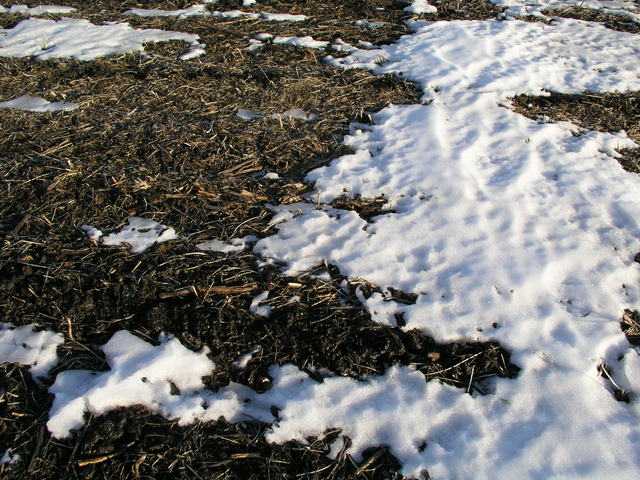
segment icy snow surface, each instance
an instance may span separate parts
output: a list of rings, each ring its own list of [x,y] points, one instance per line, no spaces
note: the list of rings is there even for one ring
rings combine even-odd
[[[130,246],[132,253],[141,253],[156,243],[160,243],[171,240],[176,240],[178,236],[173,228],[160,224],[154,220],[137,217],[127,217],[127,223],[119,232],[110,234],[105,236],[102,231],[89,225],[80,226],[80,230],[93,240],[97,241],[101,240],[104,245],[118,246],[126,244]]]
[[[62,335],[47,330],[34,332],[31,325],[16,327],[7,323],[0,322],[0,363],[11,362],[30,366],[30,372],[34,378],[47,376],[48,372],[57,362],[57,346],[63,343],[64,339]]]
[[[407,329],[417,328],[441,341],[496,340],[513,352],[513,362],[523,368],[517,380],[497,380],[493,394],[476,399],[431,382],[419,399],[399,412],[415,421],[397,426],[403,434],[393,440],[382,426],[387,407],[361,409],[355,400],[340,415],[327,406],[310,413],[320,396],[284,408],[284,421],[271,439],[319,434],[329,424],[351,434],[354,452],[382,442],[402,461],[404,474],[414,474],[427,467],[433,478],[586,476],[603,477],[613,473],[630,479],[640,468],[640,433],[638,399],[630,406],[615,401],[596,369],[603,360],[621,374],[631,391],[640,391],[640,378],[623,373],[637,371],[638,358],[619,329],[619,318],[624,308],[638,306],[638,265],[632,261],[640,246],[640,179],[623,171],[613,157],[615,148],[634,146],[625,134],[582,132],[571,124],[536,123],[509,110],[507,97],[520,93],[543,94],[543,88],[567,92],[640,89],[640,37],[577,21],[560,19],[553,27],[539,23],[489,21],[414,23],[417,32],[388,47],[360,51],[331,63],[348,68],[369,68],[378,73],[399,73],[422,84],[429,105],[391,106],[374,116],[374,127],[356,126],[345,142],[356,151],[309,175],[324,203],[345,194],[387,198],[396,213],[377,216],[369,225],[355,213],[300,203],[279,208],[279,234],[259,241],[254,249],[265,257],[288,262],[287,273],[298,273],[326,259],[348,276],[365,278],[376,284],[418,294],[416,305],[395,305],[376,293],[364,302],[377,322],[395,324],[393,313],[403,311]],[[368,430],[349,430],[369,411]],[[373,402],[361,388],[353,387],[363,401]],[[409,370],[396,369],[405,373],[395,381],[409,382]],[[426,440],[424,453],[416,447]]]
[[[43,98],[39,97],[34,97],[27,95],[25,95],[11,100],[0,102],[0,108],[16,109],[35,112],[53,112],[74,110],[78,108],[77,104],[65,102],[50,102]]]
[[[20,22],[11,29],[0,29],[0,56],[13,57],[33,56],[43,60],[53,58],[76,58],[80,60],[88,60],[130,51],[143,51],[142,43],[155,41],[182,40],[194,46],[198,45],[198,35],[151,29],[135,30],[125,23],[95,25],[84,19],[65,19],[57,21],[42,19],[28,19]]]

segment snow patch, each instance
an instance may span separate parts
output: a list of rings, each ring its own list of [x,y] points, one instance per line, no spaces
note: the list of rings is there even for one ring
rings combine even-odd
[[[80,226],[80,230],[95,241],[101,240],[103,245],[117,246],[126,244],[130,246],[132,253],[141,253],[156,243],[161,243],[179,238],[174,229],[170,227],[160,224],[154,220],[137,217],[127,217],[127,223],[119,232],[109,234],[105,236],[102,231],[94,227],[87,225]]]
[[[34,97],[27,95],[25,95],[11,100],[0,102],[0,108],[16,109],[35,112],[46,112],[69,111],[77,109],[78,105],[73,103],[63,102],[50,102],[41,97]]]
[[[217,239],[213,239],[196,245],[197,248],[204,251],[210,251],[224,253],[238,253],[244,250],[248,243],[252,243],[257,241],[257,237],[250,235],[243,238],[236,238],[232,239],[230,244]]]
[[[68,14],[74,12],[76,9],[72,7],[48,5],[43,6],[29,7],[25,5],[13,5],[9,7],[4,7],[0,6],[0,14],[19,14],[33,16],[38,16],[48,14],[58,15],[63,14]]]
[[[429,3],[425,0],[412,0],[410,6],[404,8],[404,10],[410,13],[419,14],[424,14],[429,13],[427,14],[437,13],[437,8]]]
[[[255,314],[259,316],[268,317],[271,315],[273,308],[269,306],[260,304],[265,302],[269,295],[269,291],[264,291],[253,299],[250,305],[250,311]]]
[[[10,362],[30,366],[29,371],[36,380],[40,377],[46,377],[49,371],[58,361],[56,349],[64,342],[64,337],[60,334],[47,330],[35,332],[32,325],[27,325],[16,327],[9,323],[0,322],[0,362]]]
[[[84,19],[65,19],[56,21],[43,19],[28,19],[20,22],[11,29],[0,29],[0,56],[11,57],[23,57],[32,56],[39,59],[60,58],[76,58],[80,60],[88,60],[133,51],[144,52],[142,44],[146,42],[157,42],[173,40],[182,40],[194,46],[198,45],[198,35],[151,29],[134,29],[125,23],[95,25]]]

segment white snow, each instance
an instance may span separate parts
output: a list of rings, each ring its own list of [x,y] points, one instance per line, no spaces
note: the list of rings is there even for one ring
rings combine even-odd
[[[196,394],[205,387],[201,378],[212,373],[214,365],[207,357],[208,350],[193,352],[187,349],[176,339],[170,337],[162,338],[159,346],[154,346],[125,331],[118,331],[102,348],[110,371],[96,373],[84,370],[68,370],[59,374],[49,391],[55,395],[47,427],[55,438],[66,437],[70,430],[82,427],[84,411],[99,415],[117,407],[140,404],[168,418],[180,418],[186,422],[190,420],[184,416],[185,409],[201,407],[202,399]]]
[[[269,295],[269,291],[264,291],[253,299],[250,305],[249,310],[253,313],[259,316],[268,317],[271,315],[273,308],[267,305],[261,305],[261,303],[264,303],[267,299]]]
[[[265,21],[282,22],[300,22],[309,19],[304,15],[297,15],[278,13],[262,12],[258,13],[248,12],[244,12],[240,10],[218,11],[209,10],[205,5],[197,4],[184,9],[174,10],[146,9],[134,8],[126,11],[125,14],[147,17],[168,17],[187,18],[193,16],[210,16],[228,18],[245,18],[260,19]]]
[[[410,6],[404,8],[405,11],[416,14],[435,13],[437,12],[437,8],[429,3],[425,0],[412,0]]]
[[[332,63],[349,68],[369,68],[379,73],[399,73],[422,84],[429,105],[389,106],[374,117],[373,127],[356,126],[345,142],[356,151],[308,175],[318,191],[309,198],[328,202],[346,193],[367,198],[386,197],[396,213],[377,216],[369,225],[355,213],[307,203],[278,207],[279,234],[259,241],[255,250],[269,260],[286,261],[288,274],[295,274],[323,261],[336,264],[346,276],[365,278],[385,290],[390,287],[418,294],[416,305],[395,305],[379,293],[362,300],[376,321],[393,325],[395,312],[404,312],[407,329],[417,328],[441,341],[496,340],[513,352],[513,361],[523,369],[516,381],[495,381],[494,394],[476,399],[434,383],[426,385],[426,399],[440,394],[449,400],[404,408],[393,417],[409,416],[413,421],[396,427],[405,434],[391,440],[383,420],[384,405],[371,408],[371,421],[358,420],[362,407],[357,401],[334,414],[326,405],[305,417],[315,401],[283,407],[293,425],[271,439],[318,434],[329,424],[357,437],[349,451],[358,454],[366,445],[387,444],[402,463],[404,474],[415,475],[427,467],[432,478],[512,477],[526,473],[527,478],[616,475],[629,478],[637,474],[640,427],[635,409],[615,401],[596,369],[601,361],[615,366],[618,355],[626,355],[620,372],[633,371],[637,361],[618,325],[622,310],[639,305],[639,268],[632,260],[639,246],[640,179],[623,171],[614,158],[616,148],[634,145],[625,135],[584,132],[569,123],[537,123],[504,108],[508,97],[520,93],[544,94],[543,89],[571,92],[640,89],[640,37],[573,20],[559,20],[554,26],[516,21],[490,21],[415,23],[417,32],[388,47],[359,51]],[[640,391],[640,378],[626,377],[630,391]],[[426,438],[427,446],[421,454],[415,447]],[[420,424],[421,440],[412,428]]]
[[[289,45],[306,48],[322,49],[326,48],[330,43],[326,41],[319,41],[314,39],[310,36],[296,37],[289,37],[277,36],[273,38],[273,43],[278,44]]]
[[[308,19],[308,17],[304,15],[297,15],[277,13],[272,13],[264,12],[260,14],[261,18],[268,21],[291,22],[300,22],[304,21]]]
[[[543,16],[542,11],[552,9],[565,9],[573,7],[598,10],[605,13],[625,16],[635,21],[640,22],[640,9],[637,3],[632,1],[606,0],[583,0],[579,1],[571,0],[537,0],[533,1],[529,0],[490,0],[493,4],[503,7],[508,7],[505,14],[510,17],[524,16],[528,15]]]
[[[31,325],[16,327],[11,324],[0,322],[0,362],[11,362],[30,366],[30,372],[36,381],[39,377],[46,377],[49,371],[58,362],[56,350],[58,346],[64,342],[64,337],[60,334],[46,330],[34,332]]]
[[[133,216],[127,218],[127,224],[118,232],[105,235],[97,228],[87,225],[80,226],[80,230],[95,241],[101,240],[104,245],[117,246],[126,244],[130,246],[132,253],[141,253],[156,243],[161,243],[179,238],[174,229],[170,227],[160,224],[154,220]]]
[[[180,60],[186,61],[205,55],[206,53],[205,49],[201,47],[195,47],[186,52],[182,54],[178,57]]]
[[[78,105],[73,103],[65,102],[50,102],[43,98],[26,95],[11,100],[0,102],[0,108],[16,109],[35,112],[47,112],[68,111],[77,109]]]
[[[249,121],[259,119],[263,117],[260,113],[245,109],[239,109],[236,115],[240,118],[246,121]]]
[[[286,111],[286,112],[269,115],[269,118],[278,119],[280,120],[285,119],[296,119],[301,120],[307,122],[313,122],[317,119],[316,115],[312,113],[308,113],[301,109],[297,108],[293,108]]]
[[[4,7],[0,6],[0,14],[20,14],[32,16],[38,16],[48,14],[66,14],[74,12],[76,9],[72,7],[49,5],[30,7],[23,5],[16,4],[9,7]]]
[[[131,51],[143,52],[142,43],[155,41],[182,40],[194,46],[198,45],[198,35],[151,29],[136,30],[125,23],[95,25],[84,19],[65,19],[57,21],[42,19],[28,19],[20,22],[11,29],[0,29],[0,56],[11,57],[20,57],[33,56],[41,60],[53,58],[76,58],[80,60],[89,60]]]
[[[224,253],[238,253],[242,251],[246,248],[248,242],[254,242],[258,239],[254,236],[250,235],[243,238],[235,238],[231,239],[231,243],[227,243],[217,239],[213,239],[196,245],[197,248],[204,251],[210,251]]]
[[[211,15],[211,13],[204,4],[197,4],[184,9],[174,10],[148,9],[133,8],[125,12],[125,14],[147,17],[175,17],[183,19],[192,16],[196,16]]]

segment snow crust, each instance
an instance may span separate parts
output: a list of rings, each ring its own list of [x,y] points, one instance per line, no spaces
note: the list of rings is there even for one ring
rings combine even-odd
[[[125,23],[95,25],[84,19],[65,19],[57,21],[36,18],[21,21],[11,29],[0,29],[0,56],[11,57],[23,57],[32,56],[42,60],[53,58],[76,58],[80,60],[88,60],[133,51],[143,52],[142,43],[155,41],[182,40],[194,46],[198,45],[198,35],[152,29],[134,29]]]
[[[27,95],[25,95],[11,100],[0,102],[0,108],[16,109],[35,112],[48,112],[67,111],[74,110],[78,108],[77,104],[66,102],[50,102],[41,97],[34,97]]]
[[[0,322],[0,362],[11,362],[30,366],[30,372],[36,381],[39,377],[46,377],[49,371],[57,362],[56,348],[64,342],[64,337],[60,334],[46,330],[34,332],[31,325],[16,327],[8,323]]]
[[[124,245],[129,245],[132,253],[141,253],[155,244],[177,239],[179,238],[174,229],[150,219],[132,216],[127,218],[127,223],[120,231],[106,235],[100,230],[92,226],[86,225],[81,226],[80,230],[95,241],[100,241],[105,245],[115,246]]]

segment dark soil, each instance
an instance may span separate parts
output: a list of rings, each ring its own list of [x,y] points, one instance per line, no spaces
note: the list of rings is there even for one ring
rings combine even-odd
[[[263,9],[308,14],[314,18],[299,25],[207,18],[181,20],[126,17],[133,25],[198,33],[208,46],[206,55],[188,63],[175,60],[188,46],[180,42],[146,45],[147,56],[132,54],[88,62],[3,59],[0,63],[0,101],[26,94],[79,103],[79,110],[49,114],[0,110],[3,135],[0,140],[0,318],[17,325],[31,324],[61,332],[67,341],[59,350],[61,361],[52,374],[71,368],[105,369],[100,347],[118,330],[126,329],[151,342],[161,332],[172,333],[191,350],[208,346],[218,368],[206,383],[212,389],[237,381],[263,392],[270,387],[268,367],[291,362],[320,381],[325,371],[358,379],[381,374],[393,364],[413,365],[429,379],[447,382],[469,392],[485,393],[486,380],[492,376],[513,377],[519,372],[499,344],[475,343],[441,345],[415,331],[376,325],[354,296],[355,287],[370,295],[376,288],[363,282],[348,282],[329,264],[295,278],[284,278],[276,267],[262,267],[253,252],[230,255],[198,251],[195,244],[215,237],[224,240],[248,235],[265,236],[274,233],[267,204],[296,203],[309,188],[302,180],[308,171],[348,151],[341,143],[350,121],[359,120],[391,103],[418,103],[421,93],[415,85],[395,77],[332,69],[323,63],[324,52],[269,45],[253,53],[244,50],[253,34],[264,31],[282,35],[311,34],[320,39],[386,41],[405,32],[403,5],[392,2],[260,2]],[[344,454],[330,462],[325,456],[328,443],[339,431],[306,445],[266,445],[262,435],[266,425],[198,424],[184,428],[134,407],[89,420],[88,425],[70,440],[52,441],[44,425],[51,399],[20,366],[3,365],[1,408],[0,453],[11,447],[23,460],[1,472],[6,478],[336,478],[392,478],[398,463],[383,449],[373,449],[360,466]],[[126,249],[96,245],[77,229],[86,223],[109,231],[119,228],[129,215],[143,216],[174,227],[182,237],[135,256]],[[96,21],[120,18],[125,7],[180,8],[191,2],[71,2]],[[354,209],[366,219],[381,212],[382,202],[343,199],[336,207]],[[268,319],[249,313],[251,298],[266,289],[274,311]],[[267,117],[296,107],[317,115],[315,122]],[[468,2],[466,17],[494,14],[486,2]],[[390,26],[368,30],[350,21],[364,17],[388,22]],[[413,292],[391,291],[389,299],[403,305],[416,302]],[[246,122],[235,115],[240,108],[261,112],[263,118]],[[233,366],[240,355],[257,351],[243,370]],[[262,180],[264,172],[278,172],[280,180]],[[329,271],[330,280],[320,280],[312,274]]]
[[[622,130],[626,131],[627,135],[637,143],[640,143],[640,92],[616,93],[596,93],[588,92],[579,95],[551,92],[549,96],[540,96],[520,95],[512,99],[513,104],[518,112],[533,119],[541,115],[548,116],[551,121],[570,121],[586,129],[606,132],[617,132]],[[625,170],[640,173],[640,151],[636,149],[620,149],[621,156],[618,160]]]

